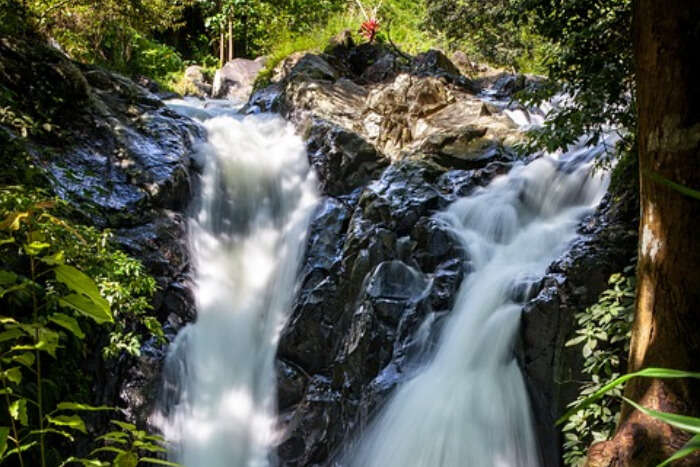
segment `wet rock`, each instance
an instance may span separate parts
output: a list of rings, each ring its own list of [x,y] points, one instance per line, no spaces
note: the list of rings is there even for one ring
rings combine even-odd
[[[295,63],[286,79],[291,80],[307,80],[330,81],[334,81],[340,77],[338,72],[323,58],[317,55],[309,54],[305,54]]]
[[[451,181],[450,190],[439,188],[447,169],[420,160],[403,160],[384,169],[377,180],[355,189],[361,193],[325,199],[313,218],[305,263],[302,269],[302,284],[289,321],[280,339],[278,357],[312,376],[306,382],[304,399],[285,410],[284,416],[285,436],[277,451],[282,465],[306,465],[310,462],[326,465],[335,451],[359,424],[365,423],[373,408],[382,403],[392,387],[410,374],[411,368],[430,351],[436,317],[448,311],[466,270],[463,251],[442,224],[431,217],[450,203],[461,184],[475,184],[479,177],[448,177]],[[280,385],[296,384],[295,380]]]
[[[196,65],[192,65],[187,67],[184,74],[184,78],[188,84],[188,91],[193,95],[200,97],[208,97],[212,95],[213,87],[211,82],[211,78],[207,76],[203,67]]]
[[[346,194],[376,178],[388,161],[379,154],[374,147],[357,135],[338,126],[317,120],[312,126],[307,141],[310,162],[318,175],[324,192],[335,196]]]
[[[322,56],[302,54],[290,58],[270,93],[262,92],[250,102],[262,109],[269,102],[295,124],[308,144],[310,162],[317,172],[326,198],[313,219],[298,295],[279,343],[278,358],[298,371],[278,371],[284,391],[281,395],[283,437],[277,451],[281,466],[331,465],[341,443],[350,441],[353,432],[363,426],[392,390],[430,356],[464,278],[472,271],[465,249],[436,214],[457,199],[510,170],[515,160],[511,148],[523,135],[500,105],[489,103],[474,95],[479,86],[460,76],[459,71],[441,52],[432,51],[408,61],[380,44],[353,46],[345,33],[337,38]],[[555,381],[562,381],[560,360],[576,369],[578,362],[564,358],[563,340],[572,323],[561,316],[573,316],[573,307],[596,295],[602,277],[617,263],[608,255],[623,255],[618,242],[624,237],[621,233],[604,248],[581,249],[571,267],[553,265],[544,281],[523,277],[511,285],[512,300],[526,304],[520,360],[532,388],[544,387],[543,394],[533,394],[536,410],[544,414],[537,424],[545,442],[552,441],[544,431],[553,432],[548,415],[552,402],[571,401]],[[616,221],[601,213],[600,228],[584,231],[593,246]],[[518,78],[504,79],[499,92],[514,92]],[[573,280],[587,285],[583,288],[570,286]]]
[[[531,396],[537,433],[545,466],[559,467],[561,460],[561,432],[553,422],[565,412],[568,405],[578,397],[579,381],[586,379],[581,373],[583,363],[580,349],[564,345],[572,337],[575,326],[574,315],[597,301],[599,294],[607,288],[610,275],[622,271],[635,255],[637,243],[637,232],[635,228],[636,209],[628,196],[613,201],[609,194],[596,213],[584,222],[586,229],[581,231],[582,235],[565,256],[550,266],[547,274],[535,289],[536,297],[525,306],[522,320],[521,341],[518,356]]]
[[[246,102],[249,98],[253,90],[253,85],[259,73],[265,65],[261,61],[238,58],[228,62],[220,69],[216,72],[213,83],[212,90],[212,97],[221,98],[242,102]]]
[[[440,51],[436,50],[430,50],[416,56],[411,64],[411,68],[412,74],[419,76],[428,76],[441,78],[452,84],[456,85],[469,92],[476,93],[480,91],[479,86],[461,74],[459,69]]]
[[[278,359],[276,362],[276,369],[278,385],[278,408],[281,412],[301,401],[305,394],[307,380],[307,376],[301,371],[289,363]]]
[[[41,108],[42,115],[34,115],[38,121],[51,123],[51,131],[30,135],[36,165],[47,171],[52,189],[80,212],[81,222],[112,230],[116,242],[129,253],[142,261],[147,271],[155,277],[160,291],[154,296],[152,313],[174,336],[173,322],[180,326],[194,317],[194,302],[189,279],[189,261],[186,243],[186,225],[182,212],[191,197],[192,145],[203,136],[203,130],[194,122],[171,111],[153,93],[154,88],[147,89],[122,76],[93,66],[75,63],[59,52],[33,39],[0,38],[0,85],[21,98],[16,104],[29,115]],[[91,352],[82,370],[94,375],[95,404],[124,408],[125,417],[141,426],[145,425],[156,398],[164,347],[148,337],[134,322],[126,322],[126,326],[144,338],[141,358],[132,358],[125,354],[112,361],[104,362],[99,352]],[[97,329],[92,337],[98,342],[107,342],[109,336]],[[101,429],[110,424],[105,420]]]

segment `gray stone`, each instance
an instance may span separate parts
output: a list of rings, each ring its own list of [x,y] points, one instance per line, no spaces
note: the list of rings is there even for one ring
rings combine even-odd
[[[217,98],[223,98],[240,102],[246,102],[252,94],[254,84],[259,72],[263,69],[264,65],[262,61],[238,58],[226,63],[221,69],[217,70],[214,79],[212,93],[212,97]]]

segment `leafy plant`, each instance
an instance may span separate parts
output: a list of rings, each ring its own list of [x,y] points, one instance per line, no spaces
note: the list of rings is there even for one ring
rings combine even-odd
[[[80,375],[75,373],[86,348],[100,346],[99,333],[90,332],[96,326],[110,325],[110,340],[104,348],[105,357],[116,356],[123,351],[139,354],[141,328],[163,340],[163,333],[157,320],[147,315],[150,298],[155,288],[155,281],[144,272],[142,265],[111,246],[108,232],[99,232],[93,228],[73,224],[62,217],[70,210],[64,202],[47,196],[40,190],[28,190],[18,187],[5,187],[0,190],[0,211],[6,214],[0,223],[0,302],[6,315],[0,318],[0,395],[6,406],[5,415],[0,414],[0,423],[9,425],[0,429],[0,438],[5,444],[0,443],[0,461],[15,456],[20,465],[57,465],[59,457],[57,448],[48,453],[46,437],[69,443],[87,432],[85,422],[79,412],[109,409],[70,402],[56,402],[56,398],[71,391],[74,397],[79,397]],[[44,390],[51,386],[50,394]]]
[[[623,384],[633,378],[639,377],[668,379],[677,378],[689,378],[700,379],[700,373],[661,368],[649,368],[621,376],[609,382],[574,406],[558,420],[556,424],[560,424],[571,418],[576,412],[591,406],[610,392],[614,391],[619,392]],[[646,408],[627,398],[622,397],[622,399],[644,414],[662,421],[694,435],[677,453],[657,466],[662,467],[696,452],[700,452],[700,418],[658,411]]]
[[[625,359],[629,349],[629,337],[634,311],[635,285],[632,265],[626,269],[624,274],[613,274],[609,280],[610,288],[602,293],[597,303],[575,316],[577,323],[576,336],[567,342],[566,346],[581,346],[584,359],[583,373],[591,376],[590,380],[582,384],[579,397],[570,405],[577,408],[568,418],[568,422],[563,428],[565,438],[564,447],[564,463],[570,466],[582,466],[585,461],[587,448],[594,442],[606,440],[613,434],[619,417],[620,407],[619,400],[612,398],[598,401],[582,407],[580,403],[601,389],[607,380],[618,377],[627,365]],[[613,395],[621,396],[621,388],[616,388]]]
[[[0,379],[11,426],[3,428],[5,439],[14,443],[14,449],[4,450],[0,460],[16,455],[23,467],[25,451],[37,446],[40,451],[40,462],[43,467],[47,462],[45,439],[47,434],[61,436],[73,441],[72,431],[86,432],[84,421],[72,411],[73,406],[59,404],[55,410],[47,413],[43,394],[44,378],[42,371],[42,357],[49,356],[55,359],[62,340],[68,335],[81,340],[86,338],[78,318],[88,318],[99,324],[114,321],[108,301],[102,297],[94,281],[78,269],[66,263],[62,253],[50,254],[48,239],[40,230],[34,228],[36,219],[46,219],[52,222],[61,222],[45,211],[53,206],[51,201],[33,204],[28,210],[12,212],[0,224],[0,231],[5,234],[0,242],[5,245],[16,243],[29,262],[29,276],[22,276],[8,270],[0,270],[0,297],[29,298],[31,315],[21,320],[8,316],[0,316],[0,352]],[[35,377],[35,388],[28,387],[22,380]],[[30,417],[37,421],[31,424]]]
[[[111,423],[118,428],[101,436],[96,439],[104,442],[105,446],[94,449],[90,454],[89,458],[82,458],[70,457],[60,465],[62,466],[74,463],[79,463],[86,467],[135,467],[140,464],[144,463],[176,467],[181,467],[180,464],[160,459],[153,456],[166,452],[164,439],[160,436],[149,434],[145,431],[137,429],[135,425],[112,419]],[[110,461],[99,460],[96,456],[106,454],[113,456]]]

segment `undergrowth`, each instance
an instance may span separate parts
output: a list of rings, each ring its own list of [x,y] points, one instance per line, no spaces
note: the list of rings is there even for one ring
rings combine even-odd
[[[580,346],[584,361],[583,373],[590,376],[589,380],[581,383],[579,396],[569,407],[575,406],[600,389],[609,381],[625,373],[629,348],[630,331],[634,313],[635,285],[634,266],[629,266],[621,273],[612,275],[609,280],[609,288],[601,294],[597,303],[575,316],[577,323],[576,336],[567,342],[567,346]],[[564,462],[566,466],[581,467],[585,464],[588,447],[593,443],[609,439],[614,433],[619,417],[621,403],[619,397],[624,389],[621,385],[615,389],[614,395],[619,396],[601,399],[576,412],[563,427],[564,441]]]

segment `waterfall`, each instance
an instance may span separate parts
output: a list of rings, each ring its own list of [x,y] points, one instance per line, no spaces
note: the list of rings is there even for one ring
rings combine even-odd
[[[278,337],[295,292],[296,277],[304,249],[310,214],[317,201],[316,180],[310,169],[302,141],[281,117],[269,115],[237,116],[236,109],[222,102],[188,100],[169,103],[171,107],[202,122],[208,133],[207,141],[198,148],[195,157],[202,169],[201,193],[189,223],[191,257],[195,271],[197,320],[181,331],[171,345],[164,369],[165,381],[163,412],[157,422],[174,447],[168,458],[189,467],[259,467],[273,463],[270,450],[275,441],[276,393],[274,363]]]
[[[549,264],[566,251],[576,234],[581,218],[598,205],[607,188],[608,176],[593,169],[594,157],[603,151],[603,146],[586,147],[582,144],[563,154],[543,156],[527,164],[519,163],[507,174],[494,179],[489,185],[455,202],[437,217],[445,223],[464,248],[472,271],[463,281],[432,358],[410,379],[398,387],[357,441],[347,449],[341,464],[362,467],[537,467],[540,462],[526,387],[514,353],[514,346],[523,303],[529,295],[528,287],[544,275]]]

